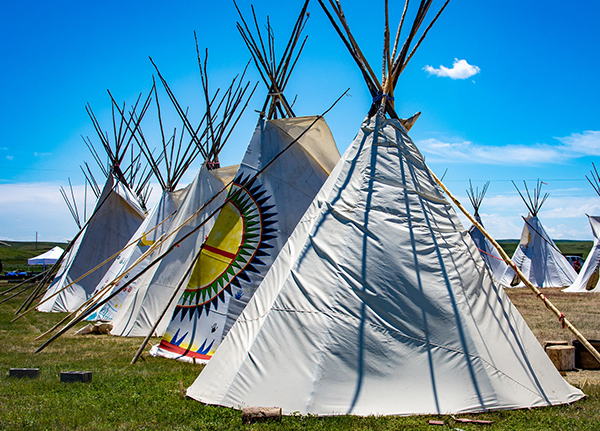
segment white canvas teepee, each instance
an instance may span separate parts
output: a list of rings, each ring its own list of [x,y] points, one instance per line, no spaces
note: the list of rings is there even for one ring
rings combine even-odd
[[[238,109],[253,94],[245,95],[250,84],[243,84],[244,74],[234,79],[219,103],[215,103],[216,109],[211,108],[212,102],[206,105],[204,132],[200,133],[201,127],[192,128],[184,112],[178,111],[190,133],[196,137],[197,143],[204,148],[203,154],[205,161],[190,188],[164,240],[150,258],[153,262],[161,256],[160,261],[143,274],[114,317],[111,334],[122,336],[144,336],[153,331],[153,326],[158,322],[165,321],[156,331],[157,335],[162,335],[169,319],[161,319],[169,303],[169,298],[183,286],[197,252],[210,231],[215,219],[212,215],[219,210],[226,197],[225,187],[231,175],[231,168],[220,169],[218,155],[231,133],[232,128],[244,111],[247,104]],[[205,64],[199,63],[203,87],[207,102],[213,98],[209,93]],[[175,106],[180,107],[166,82],[157,68],[157,72]]]
[[[469,233],[487,266],[489,267],[492,273],[497,280],[501,280],[508,267],[496,249],[482,232],[473,224],[469,229]],[[478,223],[483,224],[479,212],[480,207],[489,186],[489,182],[488,181],[480,192],[476,189],[474,190],[470,182],[470,189],[466,191],[474,209],[474,216]]]
[[[144,221],[130,240],[129,246],[121,252],[104,276],[94,292],[96,302],[112,297],[109,301],[86,317],[87,320],[111,321],[128,294],[135,288],[135,284],[140,281],[135,277],[150,264],[152,251],[169,231],[174,217],[188,189],[178,189],[179,182],[197,156],[202,153],[206,157],[206,150],[202,147],[195,144],[196,138],[184,133],[186,129],[182,126],[183,132],[178,140],[175,132],[168,140],[161,132],[161,146],[162,150],[157,158],[150,148],[139,124],[134,136],[140,147],[162,189],[161,197]],[[150,93],[153,93],[157,110],[158,124],[164,125],[158,99],[158,93],[155,83]],[[122,285],[133,279],[126,288],[121,289]],[[188,138],[187,145],[183,145],[184,136]]]
[[[191,274],[184,293],[168,315],[171,319],[160,345],[152,350],[153,354],[192,361],[201,361],[209,359],[258,286],[298,221],[318,191],[339,158],[339,154],[332,136],[324,120],[320,119],[306,131],[317,117],[299,117],[273,120],[260,119],[229,194],[230,201],[221,212],[203,247],[199,260]],[[259,171],[303,132],[304,136],[258,177],[253,176]]]
[[[191,236],[175,248],[150,270],[143,274],[123,301],[119,304],[112,321],[113,327],[110,334],[121,336],[145,336],[163,310],[164,306],[191,263],[195,253],[214,224],[214,220],[209,220]],[[191,184],[178,212],[174,218],[170,229],[165,235],[166,239],[152,255],[151,260],[156,256],[160,256],[186,235],[206,220],[208,215],[217,209],[226,198],[223,192],[198,214],[197,210],[204,207],[209,201],[223,189],[224,184],[215,171],[209,171],[204,164]]]
[[[104,272],[101,268],[86,275],[90,271],[97,265],[103,262],[123,248],[144,219],[145,215],[135,198],[127,188],[109,176],[104,187],[92,216],[63,261],[58,273],[48,288],[37,309],[46,312],[72,312],[81,306],[93,293]],[[106,269],[111,266],[112,259],[103,265]],[[68,287],[67,286],[84,275],[85,277]]]
[[[600,292],[598,286],[600,279],[599,272],[600,274],[600,216],[588,216],[594,239],[593,245],[587,257],[585,262],[575,280],[569,287],[563,290],[565,292]]]
[[[171,321],[159,345],[151,350],[152,354],[189,361],[208,361],[257,288],[298,221],[339,159],[339,154],[331,133],[323,118],[314,117],[295,117],[283,93],[291,69],[286,69],[307,16],[305,2],[278,67],[269,69],[261,60],[267,57],[253,41],[260,39],[251,37],[244,18],[238,27],[258,65],[262,65],[263,76],[270,77],[265,82],[270,90],[260,118],[228,197],[229,202],[223,209],[206,241],[186,287],[174,310]],[[266,40],[269,46],[274,45],[271,28],[267,28]],[[278,114],[289,118],[273,119]],[[275,69],[282,72],[275,76]]]
[[[584,264],[572,285],[562,291],[567,292],[600,292],[598,288],[598,284],[600,277],[600,216],[588,216],[594,238],[594,242],[592,248],[589,253]],[[585,177],[600,197],[600,177],[594,163],[592,163],[593,168],[590,172],[590,176]]]
[[[93,292],[99,301],[113,293],[125,282],[139,273],[147,266],[150,261],[149,257],[145,255],[150,251],[150,247],[162,238],[171,225],[175,213],[179,207],[187,188],[175,192],[163,191],[160,199],[150,212],[129,241],[129,246],[118,255]],[[112,321],[116,311],[121,305],[130,291],[134,289],[135,283],[120,292],[102,307],[86,317],[86,320],[97,321]],[[104,288],[111,282],[126,271],[128,271],[123,280],[115,283],[110,289]]]
[[[537,216],[548,195],[547,193],[542,196],[541,191],[541,184],[539,180],[536,187],[530,194],[525,183],[528,199],[526,199],[517,188],[529,211],[529,216],[524,218],[524,226],[519,244],[512,257],[512,261],[535,286],[540,288],[551,287],[568,287],[576,280],[577,274],[570,263],[562,254],[545,230]],[[524,287],[523,283],[515,276],[515,272],[509,267],[500,281],[506,286],[517,287]]]
[[[297,226],[258,289],[211,360],[186,394],[201,402],[239,408],[246,406],[279,406],[287,415],[295,412],[320,415],[347,414],[351,415],[456,413],[553,405],[579,400],[584,394],[564,381],[500,286],[495,283],[475,246],[428,169],[400,120],[384,117],[386,97],[374,101],[373,113],[364,121],[356,137]],[[390,94],[396,76],[391,72],[385,79],[384,94]],[[401,71],[408,60],[402,56],[394,62],[393,70]],[[423,21],[422,3],[415,28]]]

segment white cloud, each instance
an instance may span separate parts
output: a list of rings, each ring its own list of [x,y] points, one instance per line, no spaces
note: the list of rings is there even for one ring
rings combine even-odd
[[[439,161],[450,162],[465,162],[481,164],[502,164],[506,165],[527,164],[559,163],[564,160],[564,156],[559,148],[543,144],[537,144],[533,146],[516,145],[496,146],[486,146],[474,144],[470,141],[454,142],[445,142],[434,138],[418,141],[417,145],[426,156],[429,161],[436,161],[435,156],[439,156]]]
[[[33,155],[37,158],[50,156],[52,153],[47,152],[43,153],[34,152]]]
[[[560,137],[554,138],[563,143],[565,150],[586,155],[599,156],[600,154],[600,131],[585,131],[582,133],[574,133],[566,137]]]
[[[561,143],[557,145],[541,144],[492,146],[475,144],[469,141],[447,142],[433,138],[418,141],[417,145],[426,156],[429,161],[443,161],[447,163],[458,162],[464,162],[480,164],[513,165],[538,165],[547,163],[558,164],[565,164],[568,160],[585,156],[600,156],[600,131],[586,131],[582,133],[574,133],[569,136],[554,138]]]
[[[437,69],[433,67],[428,65],[423,69],[431,75],[435,75],[439,77],[448,77],[452,79],[466,79],[471,77],[480,72],[480,68],[478,66],[470,65],[466,60],[462,59],[461,60],[455,59],[452,68],[448,68],[442,65]]]
[[[13,160],[14,157],[11,155],[7,155],[6,158],[8,160]]]

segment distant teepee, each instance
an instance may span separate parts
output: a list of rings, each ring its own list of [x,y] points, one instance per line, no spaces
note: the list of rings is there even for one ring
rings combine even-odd
[[[578,275],[547,233],[538,217],[539,212],[548,197],[548,193],[542,194],[542,183],[538,179],[536,187],[530,192],[524,180],[525,195],[514,185],[526,206],[529,212],[528,216],[523,218],[525,223],[519,244],[512,257],[512,261],[535,286],[540,288],[549,287],[563,287],[570,286]],[[522,283],[511,267],[507,269],[501,281],[505,286],[522,287]]]
[[[592,248],[589,253],[584,264],[572,285],[562,291],[567,292],[600,292],[599,284],[600,280],[600,216],[588,216],[594,238],[594,242]],[[586,177],[598,195],[600,196],[600,177],[593,163],[593,169],[590,173],[591,178],[587,176]]]
[[[500,280],[504,274],[508,266],[504,261],[497,250],[479,229],[473,224],[469,229],[469,233],[475,244],[480,252],[483,259],[497,280]],[[468,197],[474,209],[474,216],[478,223],[483,224],[479,212],[482,202],[487,192],[490,182],[485,183],[481,191],[477,188],[473,188],[471,181],[468,182],[470,186],[467,192]]]
[[[90,298],[103,275],[113,262],[115,254],[124,247],[145,218],[145,206],[148,196],[147,188],[148,176],[144,170],[140,170],[139,154],[131,150],[134,131],[143,117],[146,105],[142,107],[141,113],[135,114],[138,99],[129,117],[116,116],[113,105],[113,120],[114,140],[110,143],[108,133],[103,132],[89,104],[86,109],[98,134],[108,160],[105,165],[88,138],[84,139],[106,177],[106,181],[93,212],[74,239],[67,254],[63,257],[60,269],[37,307],[38,311],[51,312],[72,312],[76,310]],[[126,162],[127,155],[131,159]]]
[[[186,394],[204,403],[240,408],[247,406],[278,406],[287,414],[335,415],[340,414],[375,415],[446,414],[554,405],[572,402],[583,397],[583,393],[565,382],[501,287],[493,280],[479,253],[396,114],[392,95],[397,79],[411,57],[409,48],[420,44],[416,37],[432,1],[421,1],[405,42],[397,52],[385,39],[384,75],[381,82],[373,75],[350,32],[339,2],[331,0],[328,6],[320,2],[354,56],[374,94],[373,104],[357,135],[298,224],[256,292],[216,352]]]

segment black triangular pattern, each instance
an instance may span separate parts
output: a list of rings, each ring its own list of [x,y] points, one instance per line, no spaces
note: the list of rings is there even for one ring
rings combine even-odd
[[[183,321],[187,315],[189,311],[189,308],[187,307],[183,307],[181,312],[182,316],[181,314],[181,320]]]
[[[215,296],[211,301],[212,306],[213,306],[215,311],[218,310],[219,298],[219,296]]]
[[[264,215],[268,215],[268,211],[276,207],[274,206],[276,205],[271,205],[269,206],[261,207],[261,213]],[[276,213],[273,213],[273,215],[276,215]]]
[[[268,191],[265,189],[261,190],[263,191],[259,190],[258,191],[258,192],[252,195],[254,199],[258,202],[258,200]],[[268,199],[270,196],[266,198]]]
[[[268,241],[277,237],[274,235],[264,235],[261,237],[262,241]]]
[[[263,243],[259,246],[264,249],[269,249],[274,248],[274,246],[270,244],[266,243]]]
[[[181,307],[177,306],[176,305],[173,316],[173,321],[178,316],[182,309]],[[182,319],[184,318],[180,318],[180,321],[184,320]]]
[[[263,223],[263,228],[269,227],[270,226],[278,222],[276,221],[278,220],[264,220]]]
[[[274,213],[266,213],[262,214],[262,220],[264,221],[269,219],[270,218],[277,216],[279,214],[276,212]]]
[[[248,276],[245,271],[241,271],[241,272],[237,274],[237,278],[241,279],[249,283],[251,281],[249,277]]]
[[[256,202],[259,206],[260,207],[262,208],[262,204],[263,206],[270,198],[270,196],[268,196],[259,200],[257,198]]]
[[[261,272],[251,264],[248,264],[245,269],[245,271],[256,273],[257,273]]]
[[[231,285],[229,283],[225,288],[224,290],[230,295],[232,295]],[[234,284],[236,287],[241,288],[241,287],[238,281],[237,282],[237,278],[234,278],[231,284]]]
[[[218,295],[218,297],[223,303],[225,300],[225,292],[222,290],[221,290]]]
[[[209,302],[208,302],[204,304],[204,310],[206,311],[206,315],[208,316],[210,311],[210,307],[211,303]]]
[[[264,265],[266,264],[255,256],[250,263],[254,265]]]
[[[271,255],[267,253],[262,250],[262,245],[260,248],[256,250],[255,255],[257,257],[266,257]]]
[[[270,228],[268,229],[263,229],[263,234],[269,234],[278,232],[278,229]]]

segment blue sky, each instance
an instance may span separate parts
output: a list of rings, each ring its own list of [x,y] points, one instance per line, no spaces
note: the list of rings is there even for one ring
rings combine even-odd
[[[600,37],[597,27],[600,4],[594,1],[580,1],[575,9],[557,1],[503,2],[452,0],[399,80],[396,90],[396,110],[405,118],[419,110],[423,113],[410,133],[433,170],[440,175],[448,168],[445,183],[465,203],[469,178],[479,187],[488,180],[492,181],[481,211],[484,223],[496,238],[519,238],[526,209],[510,182],[543,180],[550,196],[539,217],[553,238],[590,239],[591,234],[585,214],[600,214],[600,200],[584,177],[600,154],[599,84],[597,78]],[[40,240],[62,240],[72,237],[77,229],[57,189],[70,177],[73,184],[84,184],[79,165],[84,161],[94,163],[80,135],[99,143],[84,107],[89,102],[104,128],[112,127],[108,88],[118,101],[132,104],[139,93],[149,91],[154,70],[147,56],[153,57],[183,106],[189,106],[192,117],[202,110],[200,84],[193,35],[196,30],[200,47],[209,49],[209,74],[212,88],[225,87],[251,58],[235,27],[237,17],[232,2],[182,1],[171,3],[155,1],[135,2],[3,2],[0,6],[0,35],[2,39],[0,158],[0,239],[33,240],[37,231]],[[370,106],[370,98],[360,73],[315,0],[305,31],[309,39],[287,89],[288,100],[298,95],[295,107],[296,115],[313,115],[325,111],[348,87],[350,91],[326,118],[342,153],[349,146]],[[366,7],[362,1],[342,1],[353,34],[376,71],[381,69],[383,0]],[[261,83],[221,158],[222,164],[238,164],[249,140],[266,93]],[[283,2],[253,1],[261,24],[269,14],[279,48],[283,48],[302,1]],[[391,6],[392,28],[397,24],[403,1]],[[258,81],[258,75],[252,67],[247,74],[252,82]],[[249,2],[239,1],[241,9],[249,15]],[[166,116],[173,126],[180,127],[175,117]],[[449,76],[438,76],[443,67],[450,70]],[[190,179],[199,165],[197,161],[186,178]]]

